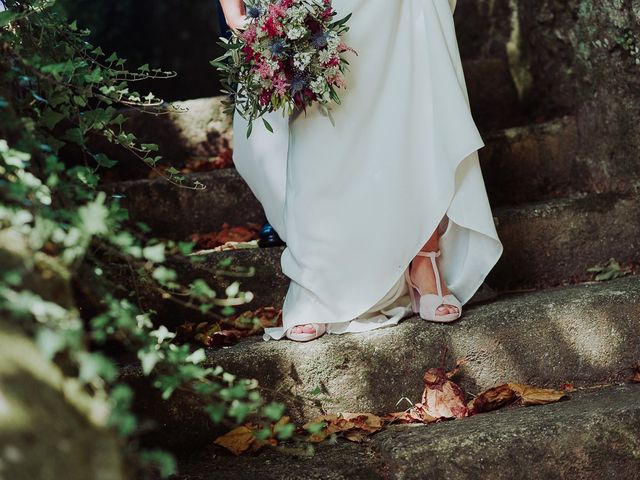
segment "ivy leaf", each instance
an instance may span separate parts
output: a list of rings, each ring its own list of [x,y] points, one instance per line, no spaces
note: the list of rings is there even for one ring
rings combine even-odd
[[[81,227],[87,234],[92,235],[104,234],[108,232],[107,221],[109,216],[109,212],[104,203],[105,196],[104,192],[100,192],[96,198],[96,200],[80,208],[78,211]]]
[[[149,350],[145,351],[141,350],[137,354],[138,358],[141,362],[144,375],[147,376],[151,373],[158,362],[160,360],[158,352],[155,350]]]
[[[95,161],[99,165],[107,168],[111,168],[112,167],[118,163],[117,160],[113,160],[108,157],[104,154],[100,153],[101,154],[96,154],[93,156]]]
[[[0,27],[3,27],[7,25],[17,18],[21,15],[17,12],[5,11],[1,11],[0,14]]]
[[[56,125],[65,117],[62,113],[57,112],[47,107],[43,113],[41,120],[45,127],[49,129],[49,130],[53,130]]]
[[[164,262],[165,258],[165,245],[161,243],[160,244],[145,247],[142,252],[144,257],[149,260],[156,263],[160,263]]]
[[[82,144],[83,142],[83,134],[80,128],[69,128],[65,133],[62,138],[65,140],[67,140],[77,144]]]
[[[97,67],[88,74],[84,75],[84,79],[89,83],[98,83],[102,81],[103,80],[102,71],[100,67]]]

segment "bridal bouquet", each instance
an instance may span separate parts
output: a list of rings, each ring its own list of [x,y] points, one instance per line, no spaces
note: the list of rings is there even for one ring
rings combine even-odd
[[[344,53],[356,51],[341,42],[341,36],[349,29],[347,23],[351,14],[339,20],[334,20],[336,13],[332,7],[331,0],[246,0],[247,25],[239,33],[233,32],[231,39],[222,39],[219,43],[227,52],[210,63],[223,73],[223,91],[229,95],[229,100],[226,104],[226,112],[231,114],[236,111],[249,122],[247,137],[251,134],[252,122],[266,113],[282,109],[286,113],[292,113],[295,109],[304,110],[317,102],[322,111],[333,121],[329,108],[330,102],[341,103],[337,90],[346,87],[344,76],[348,63]],[[268,122],[263,118],[264,125],[269,131],[273,131]]]

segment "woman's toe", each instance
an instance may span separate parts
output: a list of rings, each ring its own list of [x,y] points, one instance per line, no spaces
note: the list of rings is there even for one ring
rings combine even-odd
[[[315,333],[316,331],[315,327],[313,325],[309,324],[302,326],[302,332],[305,333]]]

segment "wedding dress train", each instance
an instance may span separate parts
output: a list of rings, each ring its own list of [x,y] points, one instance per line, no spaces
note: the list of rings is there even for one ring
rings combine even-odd
[[[351,66],[346,78],[349,87],[341,93],[342,104],[331,107],[336,127],[316,107],[287,119],[279,112],[267,116],[275,132],[270,133],[257,121],[249,140],[246,136],[246,122],[236,114],[234,121],[234,164],[264,208],[266,217],[287,244],[281,258],[282,271],[291,280],[283,305],[283,327],[267,328],[263,339],[280,339],[291,326],[309,323],[328,323],[328,333],[360,332],[395,324],[412,313],[404,271],[441,222],[445,219],[447,228],[440,241],[442,279],[463,304],[469,300],[502,254],[502,245],[496,232],[476,151],[484,145],[471,115],[449,0],[332,0],[339,17],[353,12],[345,42],[359,53],[349,58]]]

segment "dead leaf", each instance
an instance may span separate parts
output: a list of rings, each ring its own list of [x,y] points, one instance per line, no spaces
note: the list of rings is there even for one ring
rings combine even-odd
[[[440,419],[432,416],[427,413],[425,405],[422,403],[418,403],[404,412],[398,412],[389,414],[384,417],[384,420],[390,423],[401,423],[403,424],[420,423],[426,424],[435,422]]]
[[[469,411],[469,415],[490,411],[512,403],[516,400],[517,396],[513,389],[507,384],[504,384],[499,386],[490,388],[482,392],[471,401],[467,405]]]
[[[381,417],[368,413],[344,413],[336,415],[323,415],[315,418],[303,425],[304,430],[308,428],[313,424],[325,422],[326,426],[318,433],[310,435],[309,440],[315,443],[322,441],[334,434],[342,434],[343,437],[354,442],[360,442],[366,437],[378,431],[383,428],[384,422]]]
[[[630,379],[631,383],[632,382],[640,383],[640,363],[638,363],[632,367],[632,375]]]
[[[191,235],[191,241],[195,243],[194,250],[204,250],[213,249],[228,244],[243,243],[253,241],[258,239],[261,226],[255,223],[249,223],[245,225],[230,227],[229,223],[224,223],[220,231],[201,234],[198,233]]]
[[[252,429],[245,425],[232,430],[222,436],[217,438],[214,443],[225,448],[233,453],[233,454],[238,455],[250,449],[255,440],[254,433]]]
[[[235,344],[239,341],[241,337],[246,336],[243,332],[236,330],[216,330],[214,329],[203,333],[196,334],[193,338],[205,346],[210,347],[230,346]]]
[[[432,417],[441,418],[460,418],[468,415],[463,392],[457,384],[450,380],[459,370],[458,366],[448,373],[443,367],[431,368],[425,373],[423,378],[425,386],[421,402],[424,406],[425,412]]]
[[[556,402],[567,396],[566,392],[561,390],[547,389],[535,387],[534,386],[517,383],[508,383],[509,387],[515,392],[518,397],[517,403],[524,406],[533,405],[538,405],[552,403]]]

